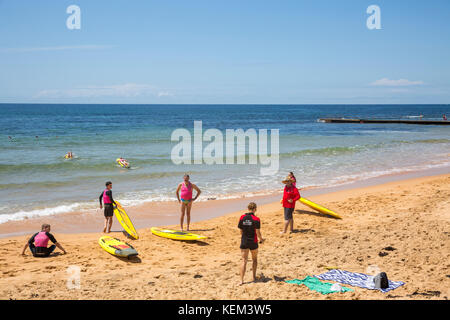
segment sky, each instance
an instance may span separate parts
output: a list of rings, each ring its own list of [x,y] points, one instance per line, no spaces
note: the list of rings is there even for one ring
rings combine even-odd
[[[132,1],[74,0],[0,0],[0,103],[113,103],[168,104],[331,104],[450,103],[450,0],[412,1],[349,0],[335,1],[313,0],[246,1],[184,0],[136,0]],[[66,9],[73,4],[80,8],[80,29],[69,29],[66,22],[71,15]],[[380,29],[368,29],[369,5],[377,5],[380,9]]]

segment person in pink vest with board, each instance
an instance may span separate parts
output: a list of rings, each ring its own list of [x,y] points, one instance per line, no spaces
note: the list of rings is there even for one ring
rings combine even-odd
[[[41,228],[41,232],[36,233],[31,237],[23,248],[22,255],[25,255],[26,248],[28,247],[34,257],[48,257],[55,249],[57,246],[65,255],[66,253],[65,249],[59,244],[55,238],[50,232],[51,228],[49,224],[43,224]],[[49,247],[47,247],[50,240],[54,244]]]
[[[112,196],[112,182],[108,180],[105,184],[106,188],[105,189],[100,195],[99,199],[100,205],[100,209],[102,209],[102,199],[103,201],[104,207],[105,225],[103,231],[105,233],[109,233],[111,229],[112,226],[114,209],[113,205],[117,205],[116,204]]]
[[[180,204],[181,202],[181,214],[180,221],[181,231],[183,231],[184,216],[186,215],[187,219],[187,231],[189,231],[190,221],[190,214],[193,201],[197,199],[201,193],[201,190],[194,184],[189,181],[190,178],[188,174],[184,174],[184,181],[178,185],[176,192],[177,197]],[[193,199],[193,190],[196,190],[197,192],[196,196]]]

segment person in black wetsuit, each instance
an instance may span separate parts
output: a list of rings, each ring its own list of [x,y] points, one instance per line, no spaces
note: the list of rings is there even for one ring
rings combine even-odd
[[[249,212],[241,216],[239,221],[238,226],[241,232],[241,243],[240,247],[243,261],[242,265],[240,269],[241,281],[241,286],[244,282],[244,276],[248,259],[249,251],[251,252],[252,256],[252,261],[253,281],[257,281],[256,276],[257,265],[258,243],[258,237],[261,244],[264,240],[261,235],[260,228],[260,219],[254,215],[257,209],[257,205],[252,201],[248,206]]]
[[[50,232],[51,226],[48,224],[43,224],[41,228],[41,232],[36,233],[31,237],[23,248],[22,255],[26,255],[24,254],[28,246],[34,257],[48,257],[55,249],[57,246],[65,255],[66,253],[65,249],[59,244],[55,238]],[[48,243],[49,239],[54,244],[47,248]]]
[[[103,201],[104,207],[105,225],[103,231],[104,233],[108,233],[110,232],[113,220],[113,215],[114,209],[113,204],[116,205],[115,201],[113,200],[112,193],[111,188],[112,190],[112,182],[108,180],[105,184],[106,188],[101,194],[99,198],[100,205],[100,209],[102,209],[102,199]]]

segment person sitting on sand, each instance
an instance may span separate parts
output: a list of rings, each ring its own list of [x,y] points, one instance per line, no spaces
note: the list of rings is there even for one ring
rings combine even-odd
[[[178,185],[176,192],[177,198],[179,203],[181,203],[181,212],[180,223],[181,231],[183,231],[184,216],[186,215],[187,219],[187,231],[189,231],[190,225],[190,215],[192,204],[199,196],[201,194],[201,190],[194,184],[189,181],[190,178],[188,174],[184,174],[184,181]],[[193,199],[192,195],[194,188],[197,192],[196,196]],[[181,192],[181,199],[180,196],[180,190]]]
[[[112,190],[112,182],[108,180],[105,184],[106,188],[101,194],[99,198],[100,205],[100,209],[102,209],[102,199],[103,201],[104,207],[105,225],[103,230],[104,234],[105,232],[109,234],[112,226],[113,218],[114,207],[113,209],[113,204],[116,205],[115,201],[113,200],[112,193],[111,188]]]
[[[257,260],[258,248],[258,238],[261,244],[264,240],[261,235],[260,226],[260,219],[254,215],[257,209],[257,205],[252,201],[248,206],[249,212],[241,216],[238,224],[241,234],[241,244],[240,246],[242,258],[242,264],[240,270],[241,282],[241,286],[244,282],[244,275],[245,275],[249,252],[250,250],[252,257],[252,265],[253,281],[256,281]]]
[[[282,182],[282,183],[286,184],[284,191],[283,198],[281,202],[284,209],[284,218],[285,222],[284,229],[281,233],[284,234],[286,233],[289,226],[290,226],[290,232],[293,232],[293,214],[295,207],[296,201],[300,199],[300,195],[298,189],[293,185],[291,177],[287,176]]]
[[[32,253],[33,257],[48,257],[55,249],[57,246],[65,255],[66,253],[65,249],[59,244],[55,238],[50,232],[51,226],[48,224],[43,224],[41,228],[41,232],[36,233],[31,237],[23,248],[22,255],[25,255],[26,248],[28,247]],[[48,242],[50,240],[54,244],[47,248]]]

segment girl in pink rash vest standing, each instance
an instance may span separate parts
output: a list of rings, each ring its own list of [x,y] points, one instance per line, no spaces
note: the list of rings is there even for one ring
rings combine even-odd
[[[181,203],[181,214],[180,221],[181,231],[183,231],[184,217],[186,214],[187,218],[187,231],[189,231],[190,221],[190,214],[193,201],[197,199],[201,193],[201,190],[194,184],[189,181],[189,175],[185,174],[184,177],[184,181],[178,185],[176,192],[177,198],[179,203]],[[196,195],[193,199],[192,195],[194,190],[198,191]],[[181,192],[181,197],[179,196]]]

